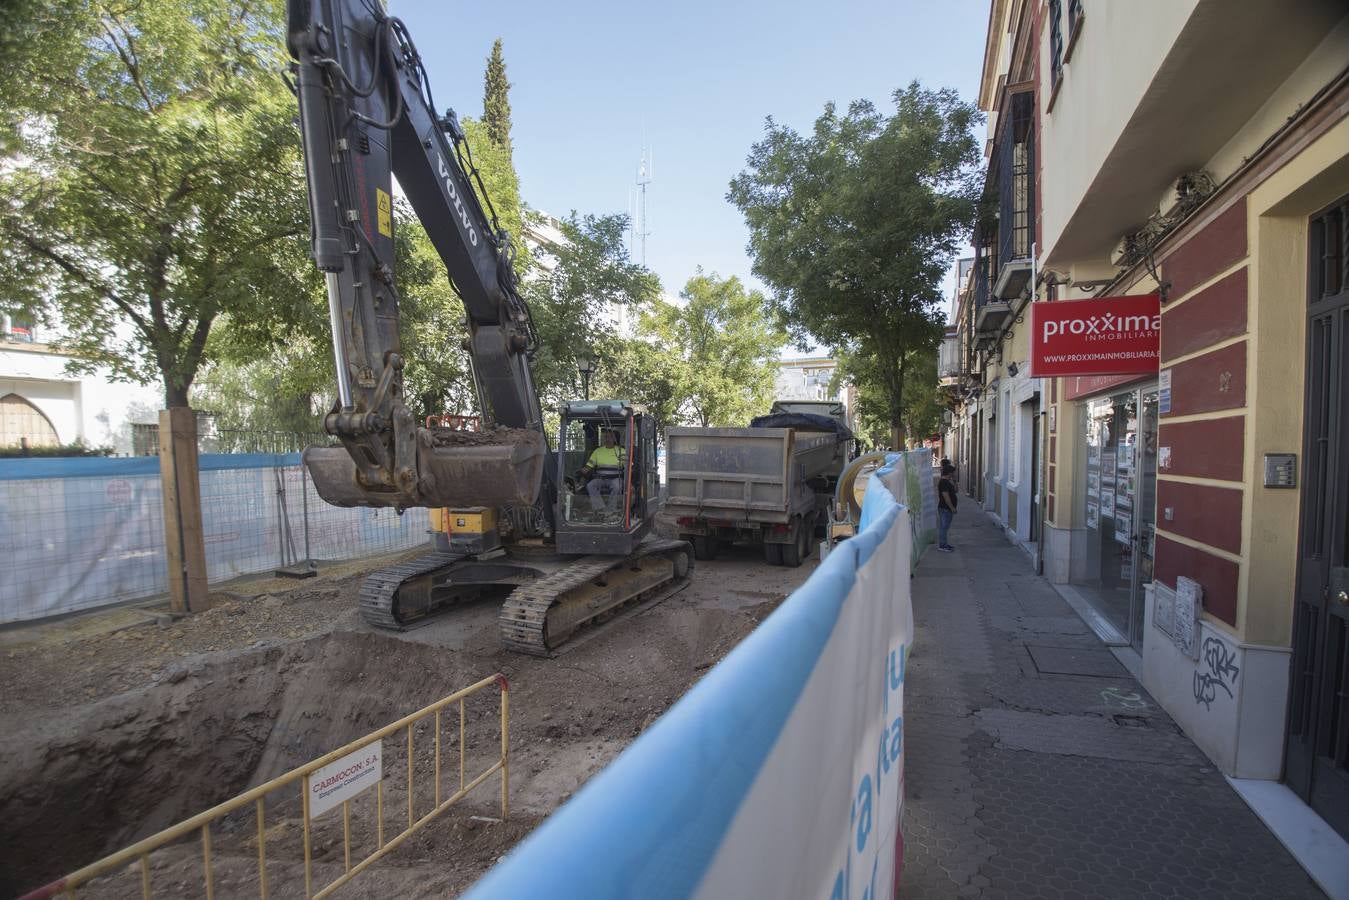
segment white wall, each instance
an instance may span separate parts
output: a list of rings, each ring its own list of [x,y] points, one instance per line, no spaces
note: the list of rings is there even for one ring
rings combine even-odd
[[[1040,50],[1041,78],[1041,137],[1038,149],[1043,176],[1037,184],[1042,198],[1041,248],[1051,252],[1082,197],[1083,198],[1196,6],[1199,0],[1130,0],[1126,2],[1098,2],[1087,5],[1085,22],[1060,83],[1052,113],[1045,114],[1050,94],[1049,27],[1044,28]],[[1067,41],[1067,22],[1063,34]]]
[[[774,388],[774,399],[819,400],[835,400],[846,403],[846,389],[843,385],[831,393],[828,389],[837,365],[830,358],[813,358],[800,360],[780,360]]]
[[[119,454],[130,453],[128,422],[157,422],[157,410],[163,407],[163,393],[156,387],[111,382],[105,373],[92,375],[71,375],[65,370],[69,357],[38,346],[0,344],[0,396],[13,393],[29,401],[47,416],[63,444],[81,440],[93,447],[112,446]]]

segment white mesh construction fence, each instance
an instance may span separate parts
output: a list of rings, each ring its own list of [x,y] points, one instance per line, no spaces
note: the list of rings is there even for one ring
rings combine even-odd
[[[158,458],[0,460],[0,551],[5,563],[0,569],[0,623],[46,617],[164,593],[168,587]],[[203,454],[199,457],[204,535],[208,577],[211,582],[266,571],[304,559],[337,560],[412,548],[427,540],[427,518],[420,509],[399,516],[394,510],[332,507],[321,500],[301,470],[299,454],[256,454]]]

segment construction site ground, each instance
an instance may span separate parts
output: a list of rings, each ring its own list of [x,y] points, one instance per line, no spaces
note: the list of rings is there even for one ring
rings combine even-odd
[[[213,590],[209,611],[182,618],[169,617],[162,607],[126,607],[38,625],[0,630],[0,824],[0,895],[9,896],[34,888],[358,738],[497,671],[510,683],[511,816],[500,823],[499,778],[494,777],[339,892],[350,897],[443,896],[461,893],[628,744],[764,619],[811,572],[814,560],[799,568],[769,567],[755,548],[739,546],[697,566],[688,587],[656,603],[635,608],[584,634],[552,659],[507,654],[497,643],[498,594],[448,611],[421,627],[396,635],[366,627],[356,612],[356,594],[364,573],[422,552],[324,566],[311,580],[258,577]],[[251,812],[228,815],[212,832],[217,897],[258,895],[256,821]],[[299,797],[268,797],[267,877],[270,897],[303,896]],[[188,840],[152,857],[152,883],[165,897],[203,893],[200,844]],[[470,698],[465,748],[469,778],[495,759],[499,744],[496,688]],[[407,753],[402,738],[385,741],[386,840],[405,823]],[[314,820],[315,886],[343,873],[342,817],[339,811]],[[424,725],[415,733],[413,801],[418,817],[433,808],[433,739]],[[375,812],[368,791],[351,804],[354,863],[374,846]],[[127,869],[80,896],[140,896],[140,870]],[[457,714],[444,726],[444,796],[458,788]]]

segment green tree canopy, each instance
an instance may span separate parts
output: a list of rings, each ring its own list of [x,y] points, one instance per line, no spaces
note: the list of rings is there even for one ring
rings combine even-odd
[[[215,413],[221,428],[317,432],[334,399],[336,381],[325,297],[315,293],[306,312],[285,329],[262,332],[246,327],[236,316],[225,317],[211,341],[219,344],[214,362],[203,375],[193,403]],[[400,332],[406,403],[417,417],[446,413],[461,414],[477,411],[466,353],[460,344],[467,335],[463,323],[464,309],[448,280],[443,263],[408,203],[395,197],[395,274],[400,293]]]
[[[890,405],[882,388],[883,378],[875,371],[876,357],[837,348],[834,354],[838,364],[832,383],[834,389],[847,382],[856,386],[855,431],[868,447],[889,447],[894,439]],[[909,351],[910,357],[905,363],[905,407],[902,420],[903,430],[912,438],[926,437],[939,429],[943,408],[937,396],[936,355],[921,348]]]
[[[540,337],[540,345],[533,359],[533,373],[546,410],[563,401],[581,397],[577,360],[582,354],[599,360],[597,387],[614,383],[603,379],[613,377],[618,338],[610,314],[620,308],[638,308],[659,298],[660,282],[649,270],[631,261],[624,239],[628,221],[624,214],[579,215],[575,212],[558,223],[565,240],[540,247],[538,272],[524,287]]]
[[[245,329],[265,331],[304,315],[318,278],[304,258],[307,214],[293,99],[279,78],[285,48],[279,0],[63,0],[50,6],[24,3],[5,25],[19,34],[0,74],[0,236],[0,297],[44,321],[59,320],[67,335],[64,343],[84,370],[106,365],[117,379],[163,382],[167,406],[185,406],[197,370],[209,359],[211,326],[226,311]]]
[[[813,338],[868,362],[854,371],[885,405],[893,446],[902,446],[909,368],[921,353],[934,354],[941,334],[941,278],[968,232],[980,189],[978,145],[971,131],[980,114],[952,90],[928,91],[914,83],[893,94],[894,114],[885,116],[866,100],[852,103],[844,115],[829,103],[808,136],[768,119],[765,138],[753,146],[744,171],[732,181],[727,198],[741,210],[748,225],[755,272],[775,291],[774,303],[800,342]]]
[[[515,245],[517,273],[522,274],[529,268],[530,260],[522,245],[524,224],[524,206],[521,195],[518,174],[514,168],[510,151],[488,139],[489,126],[483,121],[466,118],[462,122],[475,166],[486,193],[480,189],[476,179],[472,179],[474,188],[489,216],[494,212],[501,227],[505,228]]]
[[[779,353],[789,340],[759,291],[747,291],[737,277],[723,278],[698,271],[681,292],[682,306],[654,299],[642,315],[640,337],[627,342],[618,353],[623,365],[614,376],[632,397],[650,408],[662,425],[691,423],[703,426],[745,426],[753,416],[766,413],[771,403]]]

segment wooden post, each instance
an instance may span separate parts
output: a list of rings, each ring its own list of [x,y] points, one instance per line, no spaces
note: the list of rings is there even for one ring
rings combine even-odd
[[[171,611],[181,613],[205,611],[209,607],[203,534],[197,449],[195,412],[188,407],[176,407],[160,411],[158,436]]]

